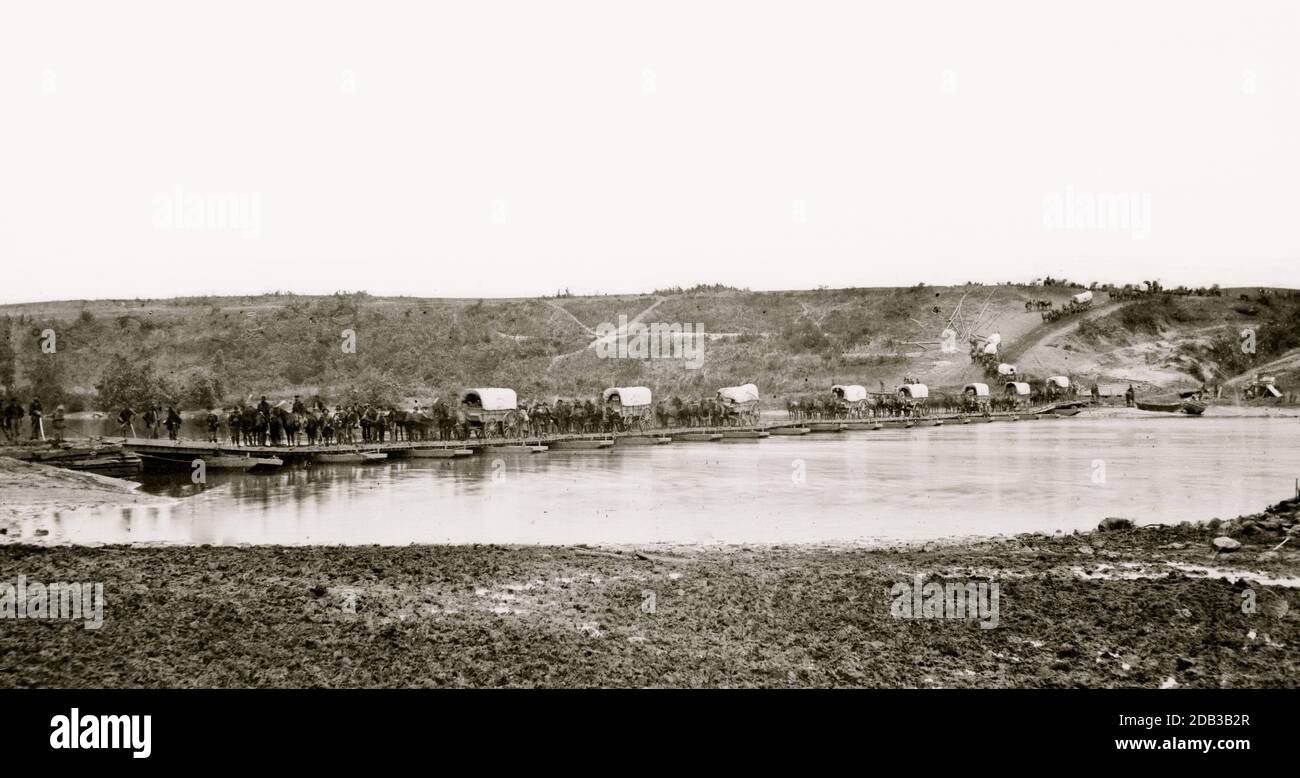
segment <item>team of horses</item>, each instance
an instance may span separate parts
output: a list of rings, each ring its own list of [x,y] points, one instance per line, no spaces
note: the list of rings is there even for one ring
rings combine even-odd
[[[980,396],[970,391],[957,394],[935,393],[924,399],[911,398],[897,394],[874,394],[866,399],[857,401],[847,401],[834,395],[810,397],[789,400],[786,405],[788,419],[795,421],[835,420],[857,420],[923,417],[933,415],[983,414],[1016,411],[1025,407],[1074,397],[1073,387],[1066,389],[1049,386],[1043,389],[1033,388],[1029,396],[1002,394]]]
[[[477,438],[625,432],[655,427],[733,426],[758,422],[757,402],[751,407],[733,405],[718,398],[684,399],[676,396],[647,406],[626,407],[591,399],[561,398],[552,403],[544,401],[520,403],[517,408],[490,413],[473,406],[453,405],[441,399],[409,411],[390,406],[367,404],[340,405],[332,409],[319,405],[310,409],[243,405],[228,411],[225,421],[230,442],[237,446],[359,445],[392,441],[451,441]]]
[[[245,405],[231,410],[225,418],[230,440],[234,445],[255,446],[286,446],[351,444],[442,439],[457,439],[469,425],[464,413],[448,406],[445,402],[437,401],[424,410],[406,411],[397,408],[366,404],[341,405],[332,410],[322,407],[294,411],[283,407],[261,408]]]

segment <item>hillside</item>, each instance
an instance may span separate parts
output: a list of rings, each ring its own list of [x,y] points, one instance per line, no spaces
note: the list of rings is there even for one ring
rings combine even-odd
[[[353,397],[393,401],[448,396],[467,386],[514,386],[523,397],[593,394],[610,385],[645,384],[662,394],[708,394],[719,386],[755,381],[771,405],[788,396],[823,391],[836,381],[893,389],[907,375],[944,389],[984,378],[967,354],[966,335],[1001,334],[1004,357],[1031,375],[1069,374],[1082,381],[1135,382],[1144,390],[1195,385],[1202,380],[1227,381],[1278,359],[1284,369],[1299,345],[1284,334],[1298,331],[1300,300],[1292,291],[1225,290],[1222,296],[1172,296],[1117,303],[1099,290],[1091,310],[1047,323],[1025,301],[1050,300],[1058,310],[1079,287],[1026,285],[918,287],[761,292],[711,288],[644,295],[482,300],[372,297],[364,293],[311,297],[288,294],[158,300],[72,301],[0,306],[8,326],[8,350],[0,342],[0,385],[24,400],[36,389],[47,405],[62,400],[74,410],[99,406],[96,387],[110,371],[121,383],[151,369],[148,385],[190,407],[236,401],[253,395],[322,397],[331,402]],[[708,335],[699,370],[680,359],[601,359],[593,345],[602,324],[617,325],[620,316],[646,323],[699,324]],[[1243,326],[1261,327],[1260,352],[1245,359],[1230,353]],[[939,341],[948,326],[960,334],[955,353],[943,353]],[[55,332],[55,354],[41,352],[44,331]],[[355,354],[343,351],[345,330],[355,332]]]

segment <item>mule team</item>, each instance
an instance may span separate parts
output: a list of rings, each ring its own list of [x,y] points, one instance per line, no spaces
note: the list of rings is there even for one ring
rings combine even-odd
[[[845,420],[922,417],[934,413],[946,415],[975,414],[987,415],[998,412],[1012,412],[1020,409],[1026,404],[1036,404],[1051,400],[1072,399],[1076,396],[1073,385],[1069,389],[1035,390],[1029,398],[1006,395],[980,396],[969,390],[957,395],[941,394],[922,399],[915,399],[898,394],[876,393],[864,400],[848,401],[833,395],[790,400],[785,404],[789,420]]]
[[[270,404],[264,396],[256,405],[243,403],[226,411],[224,418],[213,409],[205,417],[209,442],[227,442],[239,446],[351,445],[403,441],[465,440],[490,434],[513,435],[571,434],[620,432],[652,426],[723,426],[743,421],[735,409],[717,398],[660,400],[644,411],[625,409],[595,399],[561,398],[552,403],[544,401],[522,402],[498,425],[480,423],[465,414],[464,410],[441,399],[406,410],[390,405],[363,403],[341,404],[331,408],[318,401],[307,407],[297,395],[291,404]]]

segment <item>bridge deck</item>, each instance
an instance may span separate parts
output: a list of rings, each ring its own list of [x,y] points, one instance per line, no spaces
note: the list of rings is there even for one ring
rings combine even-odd
[[[259,446],[235,445],[226,440],[217,443],[192,439],[171,440],[156,438],[110,438],[105,441],[120,441],[122,446],[131,451],[156,454],[197,455],[217,453],[239,453],[294,458],[358,450],[382,452],[399,452],[414,449],[479,449],[493,446],[531,444],[544,445],[566,441],[619,439],[633,437],[661,437],[692,433],[717,433],[767,431],[778,428],[802,426],[819,422],[875,422],[887,425],[911,422],[926,422],[959,420],[963,415],[949,414],[918,417],[893,417],[873,419],[814,419],[770,421],[753,425],[652,428],[642,431],[599,433],[551,433],[537,436],[501,438],[495,437],[460,440],[393,441],[361,443],[336,443],[331,445]],[[995,419],[1048,412],[1050,407],[1010,413],[995,413],[990,415]]]

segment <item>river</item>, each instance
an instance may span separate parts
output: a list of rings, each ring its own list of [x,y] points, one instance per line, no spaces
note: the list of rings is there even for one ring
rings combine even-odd
[[[1143,524],[1234,517],[1291,495],[1300,469],[1300,419],[1169,417],[1142,419],[1061,419],[829,434],[718,443],[688,443],[584,452],[486,453],[459,460],[400,459],[377,465],[299,465],[264,474],[209,472],[206,485],[192,484],[188,473],[142,476],[145,492],[177,498],[175,506],[102,511],[60,511],[24,523],[18,537],[50,543],[283,544],[519,543],[527,544],[628,543],[867,543],[1092,529],[1105,516],[1124,516]]]

